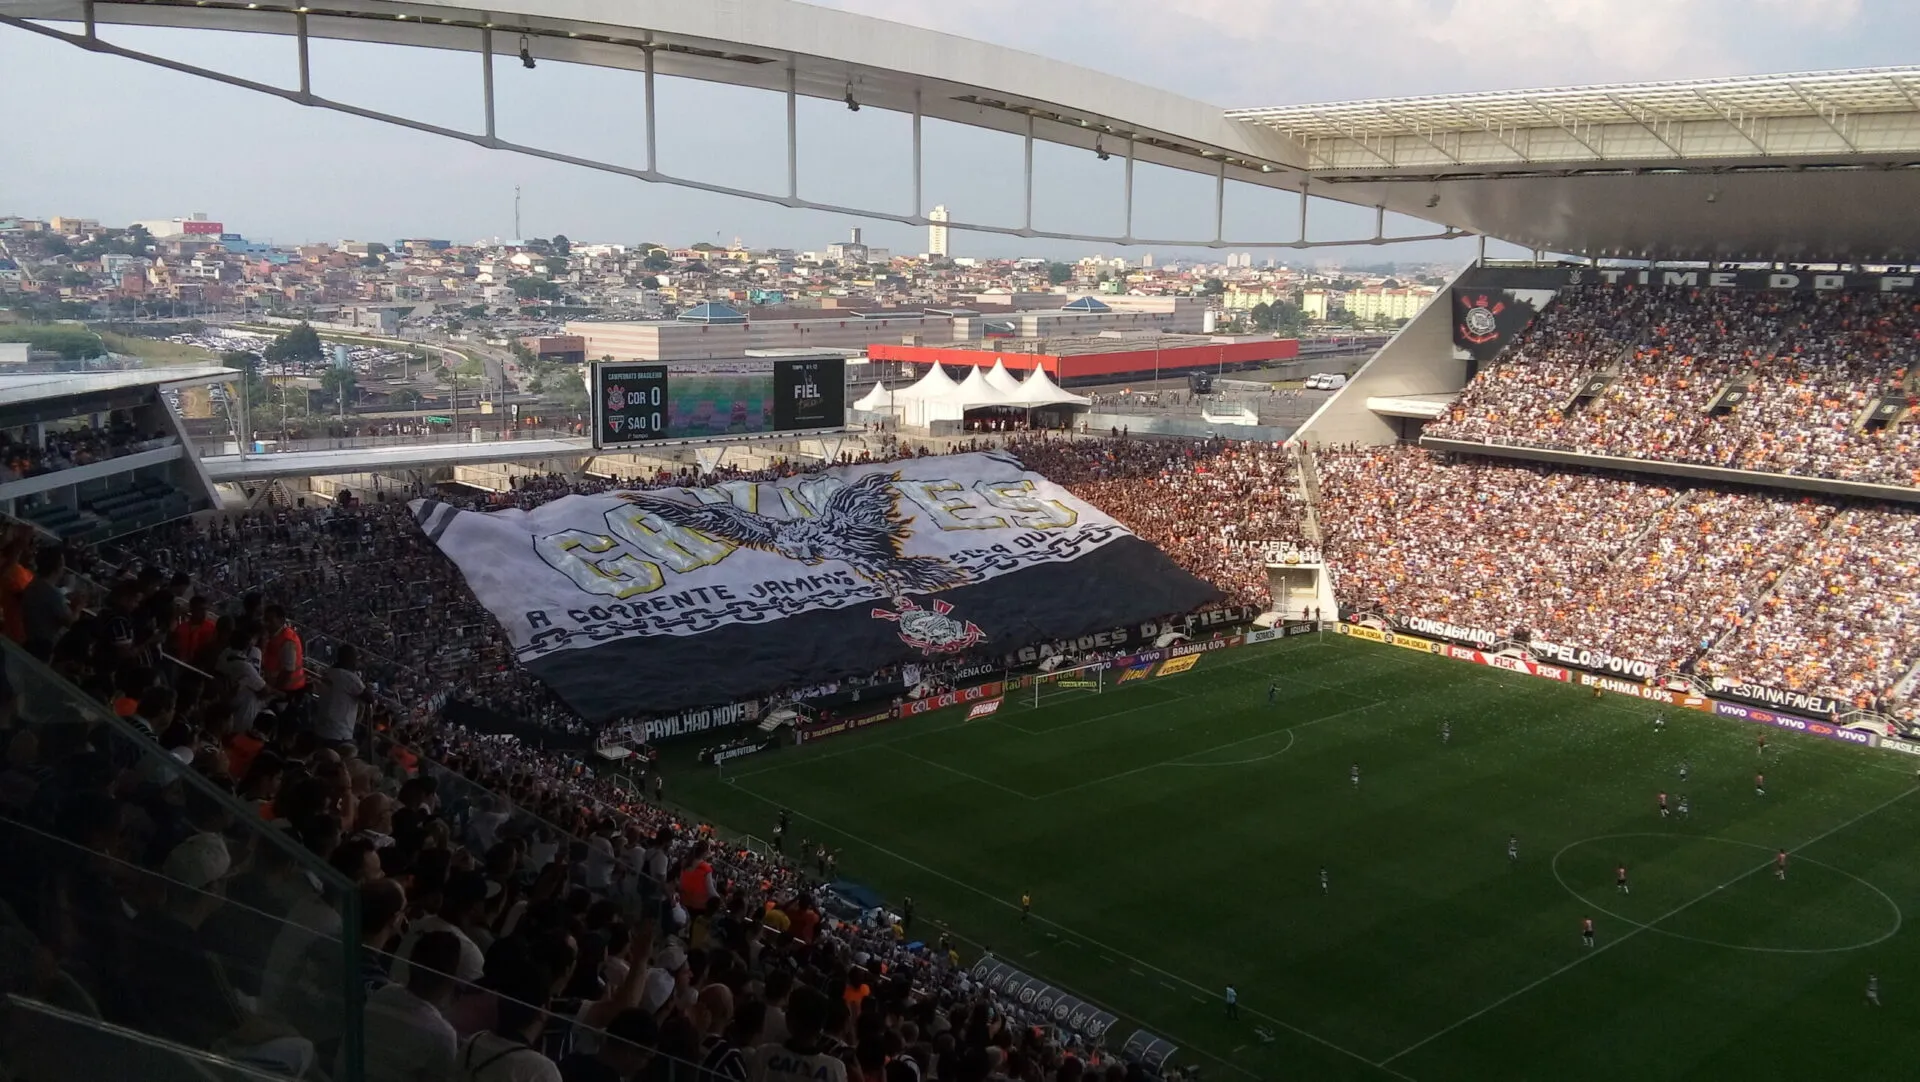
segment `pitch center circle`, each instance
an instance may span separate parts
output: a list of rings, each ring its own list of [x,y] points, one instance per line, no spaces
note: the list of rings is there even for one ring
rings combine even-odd
[[[1897,902],[1882,889],[1860,876],[1825,862],[1795,854],[1791,858],[1791,866],[1806,865],[1816,867],[1857,884],[1883,903],[1891,915],[1891,926],[1876,936],[1854,943],[1822,947],[1779,947],[1734,942],[1669,930],[1654,922],[1641,921],[1593,902],[1566,880],[1561,870],[1562,859],[1570,852],[1584,846],[1626,838],[1653,838],[1670,841],[1705,842],[1751,849],[1766,853],[1775,852],[1769,847],[1753,843],[1700,835],[1680,835],[1657,832],[1626,832],[1594,836],[1569,843],[1554,854],[1549,867],[1558,885],[1570,895],[1599,913],[1636,928],[1675,939],[1728,949],[1760,953],[1797,954],[1818,954],[1851,952],[1879,944],[1898,934],[1904,922],[1904,914]],[[1687,907],[1705,900],[1723,888],[1718,888],[1687,903]],[[1770,869],[1756,868],[1750,876],[1771,875]]]

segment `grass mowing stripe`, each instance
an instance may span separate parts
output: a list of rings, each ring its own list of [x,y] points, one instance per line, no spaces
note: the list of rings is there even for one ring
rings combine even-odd
[[[885,749],[899,755],[954,775],[966,780],[992,788],[1004,793],[1029,801],[1037,798],[1018,790],[1010,788],[990,780],[913,753],[896,746],[897,743],[885,745]]]
[[[1287,726],[1264,731],[1250,736],[1169,759],[1148,764],[1102,777],[1088,780],[1042,794],[1032,799],[1049,799],[1097,785],[1106,784],[1151,770],[1180,765],[1213,766],[1228,766],[1237,764],[1192,764],[1184,761],[1239,746],[1283,732],[1291,734],[1295,730],[1353,714],[1387,704],[1384,700],[1369,703]]]
[[[1755,867],[1645,923],[1640,924],[1603,946],[1586,951],[1578,958],[1448,1026],[1443,1028],[1387,1057],[1381,1064],[1390,1063],[1473,1021],[1582,964],[1586,961],[1658,925],[1717,893],[1773,866],[1773,857]],[[1790,848],[1788,852],[1799,852],[1875,814],[1920,790],[1916,787],[1908,789],[1805,842]]]
[[[1184,679],[1134,679],[1097,694],[1009,695],[994,723],[966,722],[964,705],[841,736],[847,746],[775,748],[752,765],[779,768],[737,789],[685,744],[663,749],[686,802],[708,821],[751,830],[777,805],[798,812],[806,834],[847,845],[842,874],[889,898],[910,892],[931,927],[952,927],[958,940],[1014,960],[1039,947],[1047,978],[1178,1044],[1212,1075],[1224,1051],[1237,1077],[1377,1082],[1415,1072],[1425,1082],[1497,1082],[1553,1076],[1563,1082],[1692,1082],[1697,1078],[1905,1078],[1920,1053],[1920,1030],[1863,1023],[1882,1017],[1856,1010],[1865,973],[1920,973],[1920,921],[1862,951],[1767,951],[1742,945],[1820,946],[1853,938],[1856,899],[1913,912],[1920,903],[1920,801],[1911,800],[1807,849],[1840,874],[1797,876],[1778,890],[1711,888],[1760,858],[1705,841],[1778,848],[1917,784],[1891,757],[1791,733],[1769,733],[1767,797],[1754,797],[1755,727],[1656,704],[1359,642],[1295,640],[1205,657]],[[1517,827],[1526,855],[1643,831],[1637,852],[1589,844],[1560,867],[1576,883],[1601,883],[1618,858],[1644,861],[1656,887],[1622,912],[1659,925],[1637,946],[1521,995],[1513,990],[1567,960],[1586,900],[1562,885],[1547,861],[1507,862],[1504,843]],[[1654,815],[1654,792],[1675,789],[1680,762],[1691,761],[1692,818],[1669,824]],[[1116,773],[1126,776],[1038,801],[979,784],[989,780],[1030,797]],[[1300,738],[1291,728],[1366,702],[1362,710]],[[1239,1023],[1218,1009],[1226,981],[1240,989]],[[1028,887],[1041,905],[1023,926],[1015,902]],[[1314,869],[1332,865],[1333,900],[1322,897]],[[1347,784],[1351,762],[1367,772],[1359,790]],[[1461,1014],[1504,999],[1468,1025]],[[907,739],[890,755],[856,754]],[[1666,941],[1669,928],[1706,937]],[[1714,897],[1670,916],[1702,891]]]
[[[1017,905],[969,883],[815,816],[797,810],[791,812],[796,819],[803,819],[854,841],[867,848],[1010,910],[1018,910]],[[1207,994],[1212,990],[1173,972],[1039,915],[1029,917],[1037,924],[1047,925],[1111,955],[1118,957],[1200,993]],[[1249,1016],[1270,1022],[1330,1050],[1407,1082],[1414,1082],[1409,1077],[1385,1065],[1281,1019],[1243,1006],[1242,1011]],[[737,783],[737,778],[732,783],[740,791],[776,809],[785,806]]]

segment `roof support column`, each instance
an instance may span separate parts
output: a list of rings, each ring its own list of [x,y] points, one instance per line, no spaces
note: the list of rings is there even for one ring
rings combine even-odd
[[[84,35],[87,39],[94,39],[97,35],[95,4],[95,0],[86,0],[83,4],[83,13]]]
[[[1223,159],[1219,164],[1216,177],[1215,208],[1215,226],[1214,241],[1222,241],[1224,237],[1224,187],[1226,179],[1226,163]]]
[[[655,50],[649,46],[644,51],[644,99],[646,158],[646,171],[651,174],[657,171],[656,105],[655,86]]]
[[[1309,200],[1309,182],[1303,177],[1301,182],[1298,236],[1298,241],[1304,244],[1307,239]]]
[[[296,38],[298,61],[300,93],[302,101],[311,99],[311,72],[307,14],[303,13],[296,13]],[[91,15],[91,4],[88,11]]]
[[[912,214],[917,217],[923,212],[922,171],[923,164],[922,141],[922,109],[920,89],[916,88],[914,92],[914,104],[912,116]]]
[[[797,107],[796,70],[790,64],[786,71],[786,131],[787,153],[787,186],[789,199],[797,199]]]
[[[491,28],[483,28],[481,32],[481,49],[483,102],[485,133],[489,145],[493,144],[496,138],[496,121],[492,34]]]
[[[1024,148],[1024,227],[1027,231],[1032,229],[1034,132],[1035,122],[1030,113],[1027,118]]]
[[[1124,171],[1124,221],[1123,236],[1128,242],[1132,239],[1135,151],[1135,139],[1128,138]]]

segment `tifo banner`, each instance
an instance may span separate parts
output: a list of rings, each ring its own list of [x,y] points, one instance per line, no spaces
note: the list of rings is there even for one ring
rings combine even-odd
[[[1557,294],[1553,288],[1478,288],[1457,286],[1452,289],[1454,358],[1458,360],[1485,362],[1492,359],[1521,332],[1527,328],[1535,317]]]
[[[1220,594],[1106,515],[1002,453],[978,453],[844,467],[777,481],[569,496],[535,509],[470,513],[432,499],[411,504],[417,522],[451,559],[506,630],[522,663],[591,722],[747,697],[767,689],[864,675],[886,664],[1093,634],[1215,602]]]
[[[1170,619],[1147,620],[1136,625],[1105,628],[1068,640],[1029,644],[1014,652],[1008,659],[1010,666],[1029,665],[1054,656],[1071,656],[1132,646],[1150,646],[1162,635],[1172,632],[1192,637],[1213,630],[1239,626],[1249,622],[1259,615],[1259,609],[1251,606],[1229,606]]]

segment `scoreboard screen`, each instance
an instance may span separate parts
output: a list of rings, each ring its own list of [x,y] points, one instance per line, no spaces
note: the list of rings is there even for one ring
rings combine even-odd
[[[844,360],[830,358],[733,363],[721,365],[603,362],[593,364],[590,386],[593,399],[594,446],[603,447],[665,439],[692,439],[838,428],[845,423]]]

